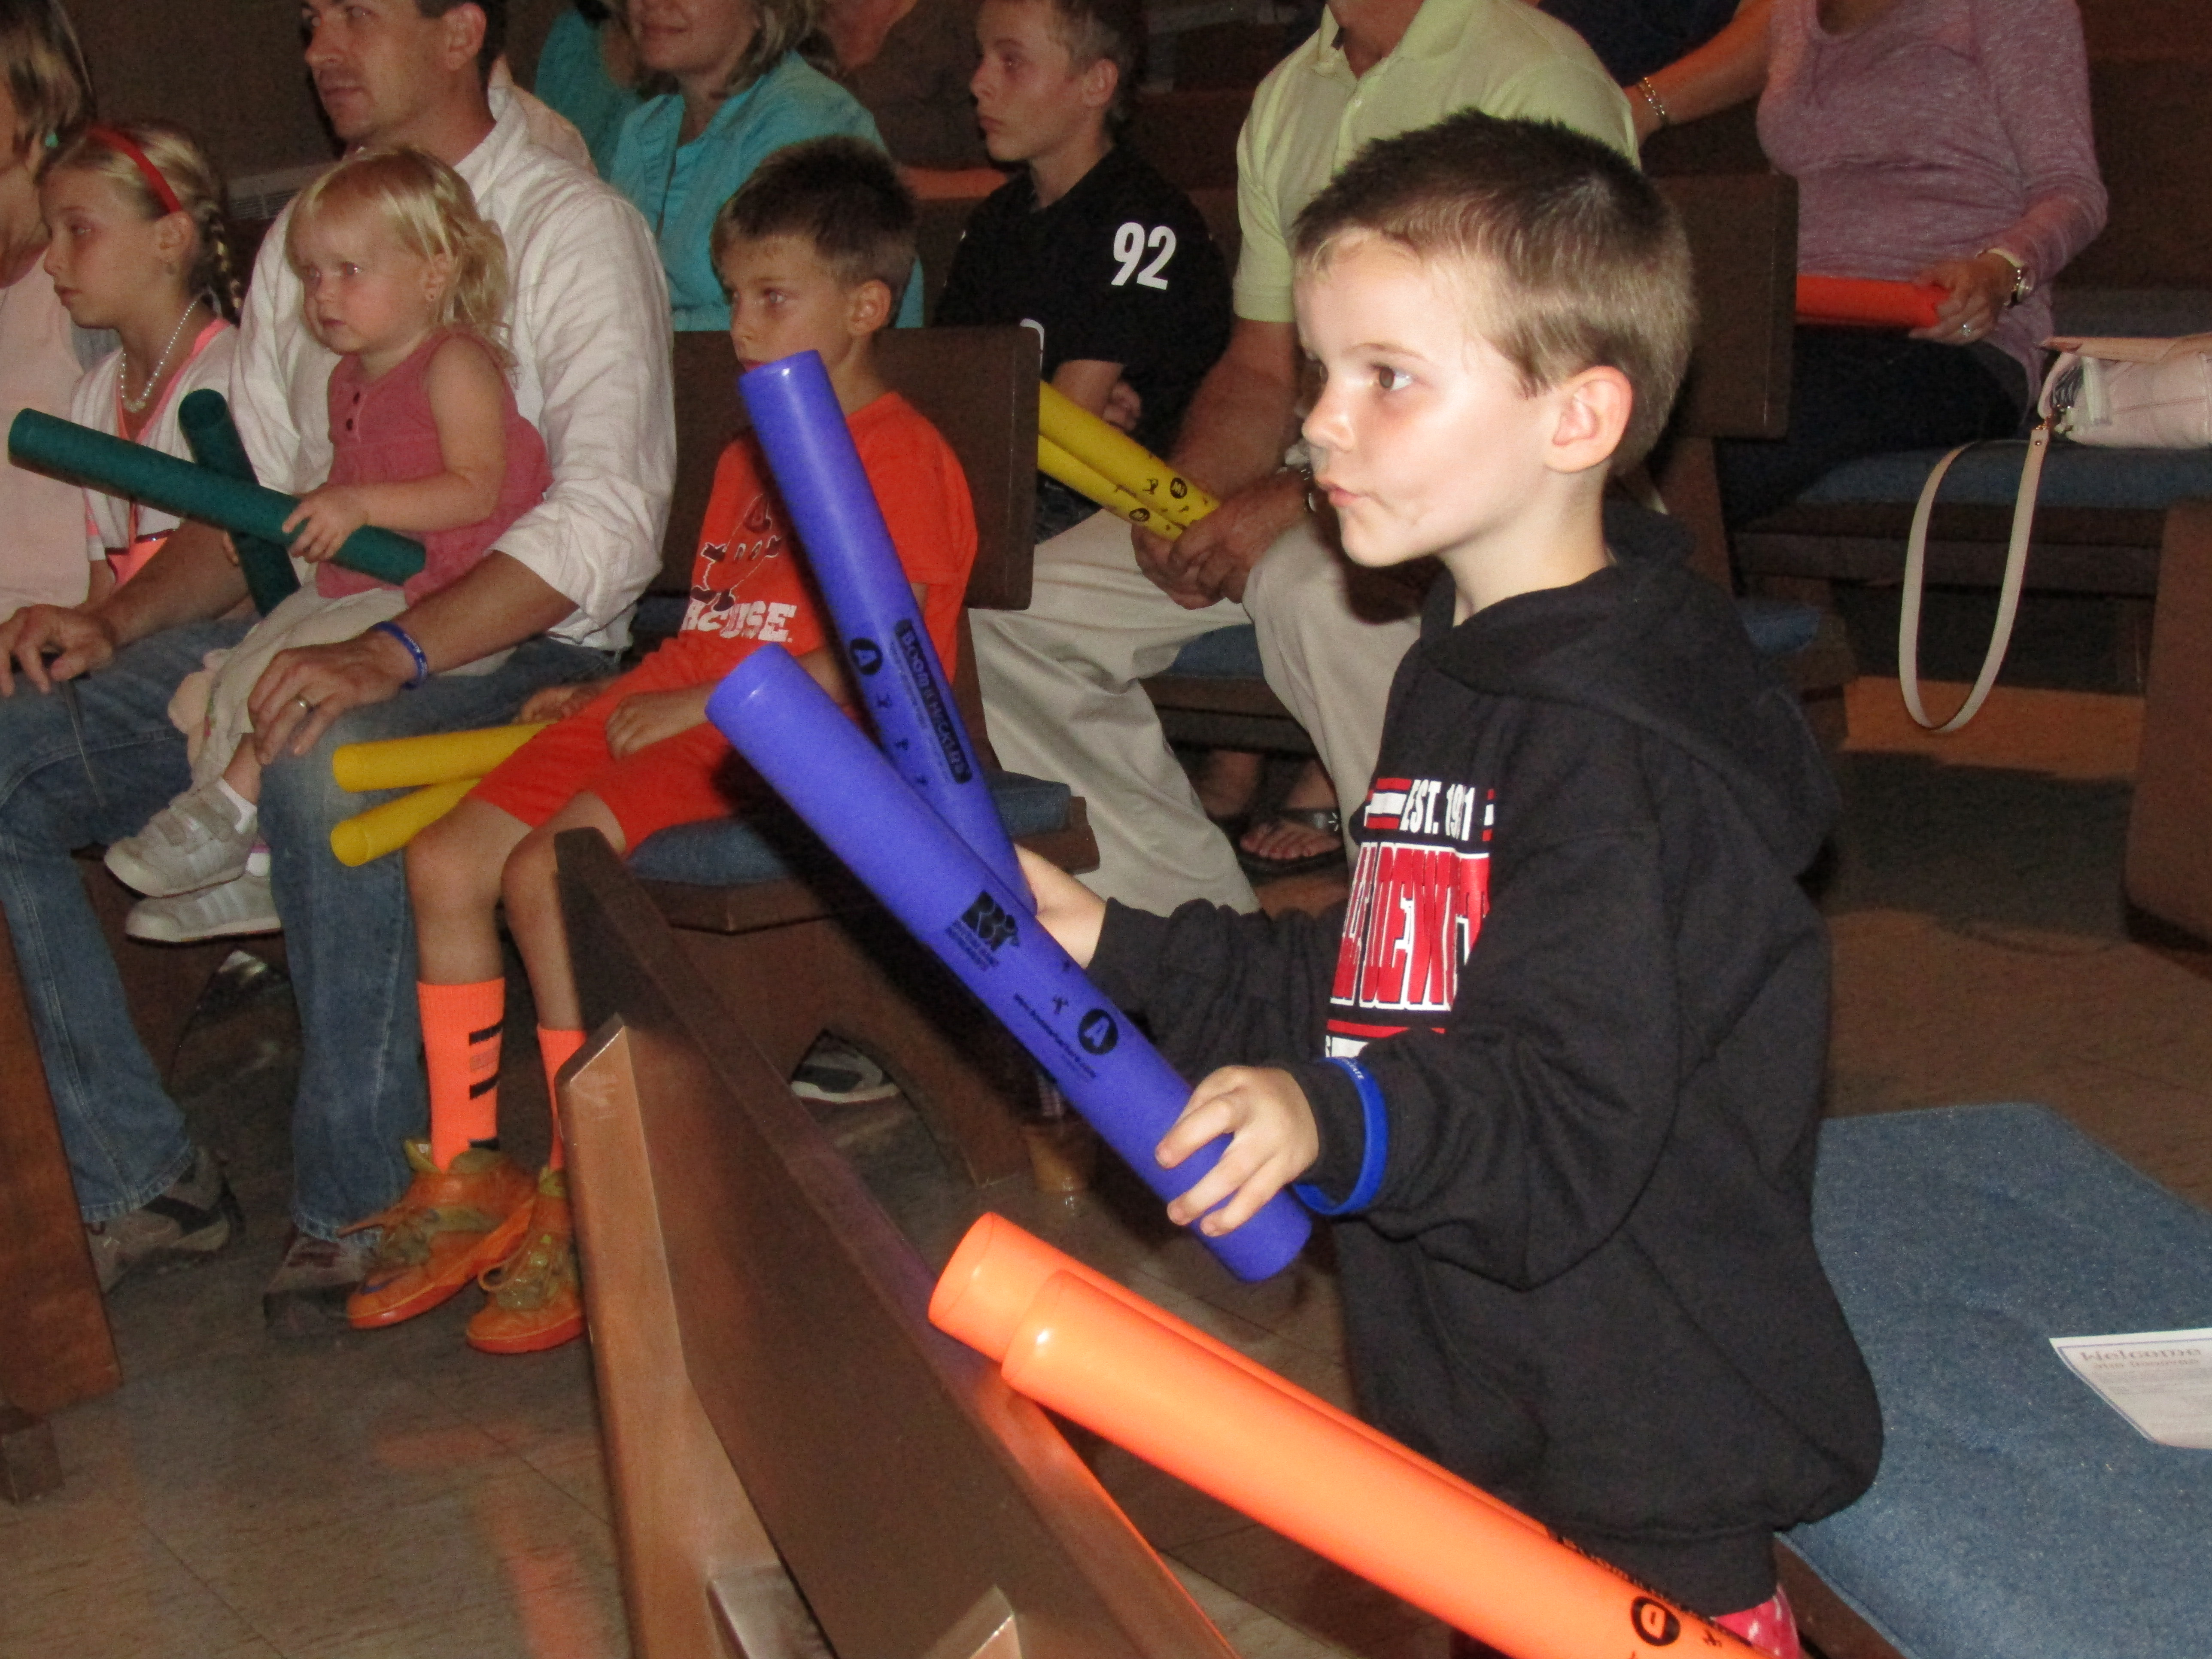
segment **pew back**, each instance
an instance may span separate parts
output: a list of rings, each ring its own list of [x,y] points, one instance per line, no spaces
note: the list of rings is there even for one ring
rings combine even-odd
[[[929,1274],[748,1036],[748,1013],[711,995],[643,893],[596,836],[568,834],[558,842],[563,902],[586,1021],[598,1033],[562,1085],[604,1409],[616,1425],[640,1392],[667,1391],[654,1354],[680,1352],[690,1389],[733,1475],[724,1500],[748,1503],[834,1651],[846,1659],[965,1659],[983,1650],[1032,1659],[1227,1658],[1231,1651],[1042,1413],[1006,1388],[990,1365],[927,1323]],[[711,1650],[663,1632],[700,1630],[713,1604],[729,1625],[789,1615],[771,1558],[681,1560],[687,1540],[716,1535],[715,1518],[666,1513],[687,1473],[668,1464],[686,1449],[672,1435],[612,1434],[610,1456],[634,1639],[643,1659]],[[637,1282],[640,1261],[665,1285],[674,1334],[639,1328],[638,1305],[612,1288]],[[614,1189],[645,1194],[617,1211],[592,1210],[590,1194]]]

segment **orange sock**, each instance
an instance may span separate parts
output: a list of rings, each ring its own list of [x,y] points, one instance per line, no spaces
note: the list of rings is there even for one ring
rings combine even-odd
[[[549,1165],[555,1170],[565,1169],[564,1141],[560,1130],[556,1079],[559,1069],[581,1048],[586,1034],[580,1030],[558,1030],[538,1026],[537,1035],[545,1070],[551,1119],[551,1136]]]
[[[501,1059],[505,984],[504,978],[469,984],[438,985],[417,982],[431,1104],[431,1148],[433,1159],[442,1170],[474,1142],[494,1140],[497,1133],[497,1085]]]

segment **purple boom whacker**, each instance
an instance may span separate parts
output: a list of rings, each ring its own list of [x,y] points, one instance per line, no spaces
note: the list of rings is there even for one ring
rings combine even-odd
[[[1018,895],[1028,891],[972,744],[820,357],[809,350],[741,374],[738,386],[846,655],[854,682],[884,751],[901,776]]]
[[[1215,1165],[1224,1143],[1218,1139],[1171,1170],[1158,1164],[1153,1149],[1187,1103],[1189,1086],[1035,920],[1024,900],[1027,883],[1010,886],[928,807],[862,732],[780,646],[757,650],[726,677],[708,702],[708,719],[899,921],[936,955],[1017,1038],[1108,1143],[1164,1200],[1181,1194]],[[1195,1234],[1241,1279],[1269,1278],[1293,1261],[1309,1235],[1310,1218],[1287,1193],[1279,1193],[1238,1230],[1218,1238]]]

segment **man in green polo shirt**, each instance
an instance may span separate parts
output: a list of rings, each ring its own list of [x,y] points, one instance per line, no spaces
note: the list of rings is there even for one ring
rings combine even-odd
[[[1239,209],[1243,235],[1231,345],[1197,391],[1172,457],[1178,467],[1223,499],[1220,509],[1170,544],[1100,514],[1040,546],[1029,610],[973,613],[976,654],[992,743],[1006,766],[1068,782],[1087,801],[1102,859],[1088,883],[1101,894],[1159,912],[1195,897],[1252,909],[1256,903],[1231,846],[1209,822],[1137,681],[1166,668],[1185,642],[1216,629],[1255,623],[1267,678],[1313,737],[1346,817],[1364,796],[1375,759],[1389,680],[1417,629],[1408,597],[1352,570],[1324,539],[1309,511],[1294,411],[1299,374],[1287,236],[1297,212],[1362,146],[1472,107],[1501,117],[1557,120],[1635,155],[1631,107],[1593,52],[1572,30],[1521,0],[1332,0],[1318,31],[1275,68],[1259,88],[1238,143]]]

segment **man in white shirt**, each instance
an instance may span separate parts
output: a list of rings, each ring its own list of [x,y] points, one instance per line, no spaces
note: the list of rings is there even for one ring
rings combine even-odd
[[[1007,768],[1066,782],[1086,799],[1101,861],[1085,882],[1103,895],[1164,914],[1194,897],[1251,910],[1256,902],[1231,845],[1208,821],[1138,681],[1167,669],[1183,644],[1208,633],[1253,623],[1267,678],[1313,737],[1348,822],[1367,790],[1395,665],[1418,631],[1410,601],[1337,556],[1307,507],[1307,479],[1284,459],[1296,433],[1298,370],[1287,239],[1297,212],[1362,146],[1472,107],[1501,118],[1556,120],[1635,155],[1629,106],[1587,45],[1567,27],[1518,0],[1331,0],[1316,33],[1273,70],[1256,93],[1237,150],[1241,246],[1231,341],[1193,398],[1173,459],[1178,469],[1223,500],[1219,509],[1170,544],[1130,529],[1103,512],[1036,549],[1034,595],[1026,611],[974,613],[975,658],[993,746]]]
[[[546,440],[555,484],[477,567],[398,617],[398,630],[278,655],[253,694],[275,915],[283,918],[304,1047],[294,1123],[295,1233],[264,1304],[280,1330],[339,1324],[368,1241],[341,1231],[386,1206],[407,1184],[400,1141],[424,1121],[411,924],[399,859],[347,869],[329,851],[329,827],[363,805],[332,782],[329,753],[336,744],[501,723],[539,685],[596,674],[626,639],[629,610],[657,568],[675,460],[667,298],[659,260],[636,211],[594,177],[532,143],[519,105],[484,84],[503,27],[504,0],[302,0],[307,62],[332,128],[349,146],[414,144],[455,165],[506,240],[513,291],[507,320],[518,405]],[[246,623],[219,620],[245,592],[222,537],[187,524],[135,579],[96,607],[28,607],[0,624],[0,689],[74,679],[83,744],[60,696],[10,696],[0,707],[0,884],[94,1258],[106,1284],[142,1261],[220,1249],[236,1214],[219,1169],[193,1143],[137,1037],[69,851],[133,831],[186,782],[184,741],[165,718],[167,696],[204,651],[234,643]],[[265,240],[244,316],[232,405],[261,479],[294,492],[320,483],[330,463],[325,390],[333,357],[306,332],[279,221]],[[266,926],[251,889],[221,897],[236,933]],[[511,651],[492,672],[447,673]]]

